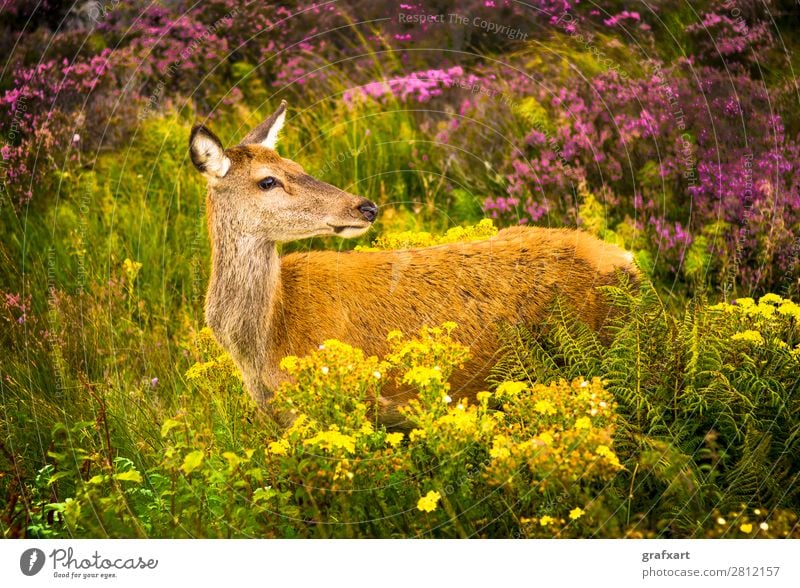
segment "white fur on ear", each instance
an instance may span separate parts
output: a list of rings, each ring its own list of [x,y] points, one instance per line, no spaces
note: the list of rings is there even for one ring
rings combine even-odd
[[[287,105],[286,100],[282,100],[277,110],[265,120],[247,134],[239,144],[244,145],[259,144],[270,149],[275,150],[279,134],[284,124],[286,115]]]
[[[286,112],[285,101],[281,106],[280,111],[274,122],[269,129],[267,135],[261,143],[264,146],[274,150],[277,144],[278,136],[284,124],[286,116]]]
[[[231,165],[230,159],[224,153],[224,149],[218,138],[209,130],[202,126],[198,126],[193,129],[190,141],[190,155],[193,162],[198,170],[210,176],[220,178],[225,176],[229,170]]]

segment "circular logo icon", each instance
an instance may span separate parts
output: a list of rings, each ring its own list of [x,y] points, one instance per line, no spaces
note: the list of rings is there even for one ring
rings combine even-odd
[[[40,572],[45,563],[45,555],[43,551],[37,548],[30,548],[23,552],[20,558],[20,568],[23,574],[27,576],[33,576]]]

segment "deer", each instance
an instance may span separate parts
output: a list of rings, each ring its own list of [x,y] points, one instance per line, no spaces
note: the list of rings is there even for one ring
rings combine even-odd
[[[207,179],[206,213],[211,249],[211,272],[205,303],[205,319],[214,336],[240,369],[246,390],[258,406],[267,409],[276,389],[288,376],[279,369],[281,359],[289,355],[303,356],[317,349],[324,340],[337,339],[363,350],[366,355],[382,357],[388,350],[387,333],[394,330],[413,335],[424,325],[435,326],[451,320],[458,325],[451,336],[470,348],[471,358],[450,376],[452,399],[471,398],[488,387],[486,381],[501,349],[499,325],[535,325],[542,322],[557,295],[574,307],[580,319],[594,329],[602,329],[610,310],[598,287],[617,284],[622,272],[635,279],[638,273],[631,253],[577,229],[519,226],[503,229],[489,239],[402,250],[360,251],[319,250],[279,255],[278,244],[319,236],[354,238],[370,230],[378,215],[378,206],[369,199],[345,191],[308,175],[301,165],[280,155],[276,149],[288,106],[283,100],[277,110],[234,146],[225,149],[219,138],[202,123],[193,126],[189,142],[191,162]],[[403,427],[402,407],[414,396],[414,391],[385,383],[378,404],[379,420],[388,427]]]

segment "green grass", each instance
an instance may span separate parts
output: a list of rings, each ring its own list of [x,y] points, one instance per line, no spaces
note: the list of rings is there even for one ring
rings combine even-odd
[[[3,201],[0,290],[32,297],[22,323],[19,310],[0,305],[0,444],[0,530],[5,537],[126,536],[176,537],[189,536],[553,536],[540,522],[542,517],[565,518],[561,536],[743,536],[739,522],[769,520],[771,536],[797,535],[798,368],[791,349],[798,343],[797,318],[786,319],[775,334],[787,349],[770,340],[761,348],[730,341],[745,323],[722,319],[702,300],[660,299],[653,293],[612,292],[628,320],[619,326],[609,347],[602,346],[562,308],[543,338],[511,333],[497,381],[545,382],[598,377],[619,405],[612,443],[625,469],[612,477],[588,478],[573,490],[530,491],[542,470],[522,468],[519,481],[506,487],[495,477],[501,469],[482,468],[495,449],[495,437],[457,441],[441,432],[442,445],[407,445],[401,459],[385,447],[386,431],[367,432],[358,456],[362,464],[379,457],[385,468],[357,470],[359,492],[326,493],[322,499],[299,488],[306,482],[332,483],[334,462],[299,451],[284,460],[267,449],[286,434],[253,408],[228,360],[202,334],[204,296],[209,274],[209,246],[205,223],[205,182],[188,161],[187,137],[196,114],[188,110],[173,116],[159,115],[144,121],[126,147],[54,173],[27,209],[17,210]],[[411,230],[437,233],[481,219],[480,201],[504,182],[494,167],[465,154],[450,161],[447,146],[437,146],[402,105],[366,103],[353,109],[329,99],[317,102],[310,90],[291,112],[280,151],[324,181],[378,201],[383,209],[375,231],[358,240],[318,239],[286,245],[283,250],[356,247],[386,233]],[[208,123],[230,145],[275,104],[262,84],[251,79],[243,88],[248,104]],[[517,446],[542,423],[526,412],[511,436]],[[437,490],[446,497],[431,516],[416,509],[418,498]],[[589,513],[580,525],[570,524],[564,496]],[[523,126],[535,110],[511,112],[503,124]],[[292,440],[298,446],[344,416],[331,413],[330,422]],[[186,378],[193,366],[207,362],[214,368],[199,379]],[[444,173],[455,179],[451,190],[441,178]],[[730,522],[720,528],[718,514]],[[766,334],[773,326],[755,325]],[[448,484],[461,489],[448,495]]]

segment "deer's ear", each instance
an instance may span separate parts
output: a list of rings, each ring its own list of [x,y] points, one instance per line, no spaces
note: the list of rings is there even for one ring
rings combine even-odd
[[[260,144],[271,149],[275,149],[277,144],[278,136],[284,124],[286,115],[287,102],[283,99],[280,105],[276,111],[267,119],[247,134],[241,142],[242,145],[253,144]]]
[[[231,164],[230,160],[224,153],[223,145],[217,136],[202,124],[197,124],[192,129],[190,137],[190,154],[192,162],[199,171],[207,175],[218,178],[224,177],[227,173]]]

